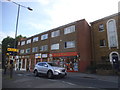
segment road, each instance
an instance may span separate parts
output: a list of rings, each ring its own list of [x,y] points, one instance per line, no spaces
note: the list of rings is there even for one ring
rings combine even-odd
[[[21,72],[14,72],[14,74],[12,80],[9,76],[9,74],[8,72],[5,76],[4,74],[3,77],[2,88],[93,88],[91,89],[100,88],[98,89],[102,88],[118,88],[118,76],[110,77],[111,76],[106,77],[98,78],[98,76],[85,74],[81,73],[68,73],[67,77],[63,78],[58,78],[50,79],[46,79],[48,78],[43,76],[37,77],[35,77],[32,72],[26,72],[28,73],[24,72],[25,73]],[[103,90],[105,89],[101,89]],[[109,79],[106,79],[107,78]]]

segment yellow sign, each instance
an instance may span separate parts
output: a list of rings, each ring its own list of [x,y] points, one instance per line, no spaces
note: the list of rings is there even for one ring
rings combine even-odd
[[[6,53],[6,55],[9,55],[9,53]]]
[[[18,52],[18,49],[12,48],[7,48],[7,52],[8,51]]]

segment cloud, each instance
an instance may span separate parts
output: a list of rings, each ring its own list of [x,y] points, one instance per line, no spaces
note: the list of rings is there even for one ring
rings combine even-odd
[[[2,32],[2,29],[0,32],[0,42],[2,42],[2,40],[8,36],[13,37],[11,38],[15,38],[15,32],[11,31],[6,32]]]

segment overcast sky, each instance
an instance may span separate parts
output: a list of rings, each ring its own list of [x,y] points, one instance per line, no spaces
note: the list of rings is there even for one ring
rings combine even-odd
[[[32,8],[33,10],[34,11],[30,11],[26,8],[21,7],[20,10],[20,15],[19,20],[18,31],[17,35],[22,35],[28,37],[32,36],[57,27],[73,22],[82,19],[86,19],[88,23],[92,22],[101,18],[114,14],[118,12],[118,3],[120,0],[12,0],[18,3]],[[17,14],[17,8],[18,6],[11,2],[9,2],[6,0],[0,0],[0,42],[6,37],[8,36],[15,37],[15,30]]]

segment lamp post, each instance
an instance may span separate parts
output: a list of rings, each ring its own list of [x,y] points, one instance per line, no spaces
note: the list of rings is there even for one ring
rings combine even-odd
[[[22,5],[10,0],[6,0],[9,1],[10,1],[15,4],[18,5],[17,19],[16,24],[15,37],[14,48],[17,48],[15,47],[16,45],[16,41],[17,33],[18,25],[19,17],[20,7],[26,8],[31,11],[32,11],[34,10],[29,7],[25,7],[27,6]]]
[[[20,7],[26,8],[31,11],[32,11],[34,10],[29,7],[25,7],[27,6],[22,5],[10,0],[6,0],[9,1],[17,5],[18,5],[18,7],[17,17],[16,26],[15,35],[14,48],[16,48],[16,39],[17,35],[18,25],[19,17]]]
[[[29,7],[24,6],[13,1],[9,0],[6,1],[10,1],[18,6],[17,18],[16,25],[15,35],[14,48],[16,48],[16,41],[17,33],[18,25],[19,17],[20,7],[26,8],[31,11],[34,10]],[[13,60],[11,63],[10,76],[10,78],[12,78],[13,66]],[[15,53],[13,51],[13,56],[15,56]]]

